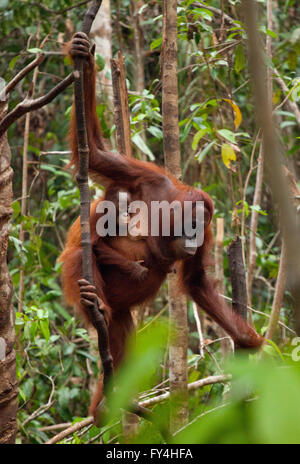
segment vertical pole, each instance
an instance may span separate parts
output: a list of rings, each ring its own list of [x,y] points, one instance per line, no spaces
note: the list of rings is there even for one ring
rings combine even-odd
[[[178,92],[177,69],[177,0],[163,0],[163,36],[162,59],[162,107],[164,151],[165,165],[167,170],[179,179],[182,178],[178,118]],[[170,326],[171,332],[169,354],[169,360],[171,405],[170,426],[172,434],[188,422],[187,367],[187,312],[186,297],[178,295],[178,286],[176,274],[172,273],[168,278],[169,304]]]

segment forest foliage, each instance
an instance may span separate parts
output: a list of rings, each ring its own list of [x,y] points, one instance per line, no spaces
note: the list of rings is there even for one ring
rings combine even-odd
[[[72,175],[66,168],[70,155],[49,153],[69,150],[67,137],[72,103],[72,87],[46,107],[32,113],[29,133],[28,198],[26,216],[21,213],[24,118],[16,122],[8,131],[14,174],[14,212],[10,234],[9,265],[14,287],[17,337],[17,374],[19,382],[19,443],[43,443],[53,435],[46,427],[56,424],[73,422],[87,416],[91,378],[98,377],[97,352],[91,349],[90,335],[63,301],[58,257],[62,249],[68,227],[79,214],[79,192]],[[220,8],[219,0],[198,3],[187,0],[178,0],[178,73],[180,136],[184,181],[208,192],[215,202],[215,218],[224,217],[225,233],[223,258],[225,293],[230,298],[231,292],[226,247],[241,228],[247,258],[252,210],[259,212],[256,240],[257,255],[252,293],[253,318],[257,331],[264,335],[268,326],[279,265],[281,245],[276,208],[273,204],[268,186],[264,184],[261,204],[255,205],[253,199],[260,142],[247,64],[246,34],[239,0],[224,1],[231,23],[204,6]],[[229,389],[228,383],[205,386],[189,395],[190,425],[167,440],[179,443],[299,443],[299,402],[300,372],[291,298],[287,287],[280,315],[281,323],[271,344],[265,345],[263,362],[257,354],[225,365],[215,326],[202,315],[205,343],[203,357],[199,352],[199,337],[192,304],[188,303],[189,333],[189,383],[211,375],[230,372],[237,378]],[[24,0],[0,0],[1,46],[0,75],[7,82],[39,53],[41,41],[48,35],[44,48],[47,57],[40,67],[35,96],[43,95],[71,71],[71,64],[62,51],[62,46],[80,26],[87,5],[74,8],[72,0],[47,0],[42,3]],[[141,93],[136,92],[136,81],[132,0],[111,1],[112,44],[113,56],[120,48],[119,27],[125,59],[131,116],[132,140],[135,156],[163,164],[160,56],[162,42],[162,1],[138,2],[143,41],[145,87]],[[120,409],[125,407],[128,397],[143,392],[143,399],[162,392],[168,383],[167,348],[167,293],[165,285],[140,324],[136,343],[140,350],[133,350],[126,366],[121,369],[118,395],[112,393],[110,424],[100,429],[92,425],[65,440],[74,443],[96,442],[101,437],[104,443],[121,440]],[[274,2],[272,31],[266,28],[266,0],[259,0],[262,41],[270,36],[272,43],[272,60],[266,61],[269,68],[280,75],[288,89],[285,93],[274,77],[273,103],[280,139],[288,168],[300,179],[299,150],[299,122],[285,101],[299,102],[300,92],[300,7],[295,0],[281,0]],[[163,443],[168,410],[167,402],[154,406],[154,422],[141,421],[137,442]],[[100,87],[97,110],[103,132],[111,146],[115,149],[115,128],[105,86]],[[29,92],[32,79],[30,74],[9,97],[11,109]],[[21,270],[25,278],[22,312],[18,310],[18,292]],[[92,195],[101,195],[101,187],[90,184]],[[97,63],[100,70],[104,68],[104,58],[97,53]],[[19,240],[21,223],[25,232],[25,243]]]

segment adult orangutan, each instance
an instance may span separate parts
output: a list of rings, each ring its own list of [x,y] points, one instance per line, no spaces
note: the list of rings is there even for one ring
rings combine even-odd
[[[70,228],[65,248],[60,258],[63,263],[63,284],[67,302],[75,307],[89,320],[89,306],[97,299],[100,307],[104,312],[109,325],[110,347],[115,367],[122,359],[126,337],[132,328],[131,308],[154,297],[176,261],[178,272],[179,289],[192,299],[230,335],[239,347],[248,348],[256,348],[262,344],[263,338],[238,315],[229,308],[218,294],[214,284],[207,274],[212,237],[210,225],[213,213],[213,202],[207,193],[182,183],[158,166],[149,162],[144,162],[107,151],[101,132],[96,112],[95,87],[95,64],[88,37],[82,32],[75,34],[71,42],[69,53],[73,57],[80,56],[84,58],[85,106],[88,141],[90,150],[89,165],[89,174],[92,179],[103,185],[106,189],[103,199],[98,200],[92,204],[90,217],[93,258],[93,267],[95,286],[82,279],[82,256],[80,226],[79,218]],[[99,237],[96,230],[96,223],[100,216],[96,210],[102,200],[115,199],[118,192],[126,192],[132,200],[140,200],[146,203],[150,209],[153,201],[179,202],[183,205],[186,200],[192,202],[194,227],[197,229],[196,206],[196,202],[204,202],[204,240],[202,246],[192,248],[186,246],[187,238],[182,230],[181,236],[175,236],[174,231],[176,225],[173,214],[169,236],[154,236],[142,234],[134,239],[128,235],[124,237]],[[70,133],[73,155],[71,164],[78,168],[78,155],[74,113]],[[93,413],[101,394],[100,390],[92,402],[91,413]]]

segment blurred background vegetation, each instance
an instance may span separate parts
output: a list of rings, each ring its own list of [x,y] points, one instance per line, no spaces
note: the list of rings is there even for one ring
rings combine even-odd
[[[14,172],[14,213],[10,237],[9,264],[15,291],[17,338],[17,373],[20,384],[18,443],[42,443],[54,435],[51,425],[69,423],[87,414],[92,379],[98,376],[97,352],[91,348],[90,336],[63,301],[60,279],[60,266],[56,261],[62,249],[67,229],[79,213],[79,193],[72,176],[65,168],[69,155],[63,152],[68,150],[67,136],[72,102],[71,87],[49,105],[31,114],[28,151],[28,194],[26,214],[21,215],[22,179],[22,157],[24,149],[24,117],[11,126],[8,133]],[[247,256],[249,242],[251,211],[259,211],[256,239],[257,255],[252,293],[253,318],[258,332],[265,334],[271,310],[279,264],[281,243],[278,231],[277,216],[268,188],[264,185],[260,206],[252,205],[257,173],[254,168],[244,188],[251,165],[251,154],[255,149],[255,169],[259,148],[247,64],[244,28],[239,0],[212,0],[202,4],[184,0],[178,2],[178,70],[181,150],[184,181],[208,192],[215,202],[215,217],[225,218],[225,232],[223,262],[225,295],[231,297],[226,247],[235,236],[237,225],[244,224],[243,240]],[[300,367],[291,359],[293,332],[293,318],[290,295],[287,289],[279,316],[282,324],[275,333],[274,344],[265,346],[266,364],[257,363],[257,356],[226,368],[217,328],[203,313],[199,312],[204,340],[203,349],[199,351],[199,338],[193,305],[189,301],[189,383],[215,373],[234,372],[239,379],[230,387],[226,384],[211,385],[191,393],[189,400],[191,425],[171,438],[177,443],[252,443],[299,442],[300,414],[298,396],[300,384]],[[131,114],[132,139],[136,157],[163,164],[161,104],[160,52],[162,40],[162,1],[112,0],[105,20],[108,27],[94,32],[95,40],[105,37],[112,48],[112,57],[120,48],[125,56]],[[81,24],[86,4],[76,7],[71,0],[47,0],[42,3],[24,0],[0,0],[1,40],[0,74],[7,82],[35,56],[43,39],[48,37],[43,49],[47,55],[39,70],[34,96],[43,95],[71,71],[71,65],[61,49]],[[287,93],[274,78],[273,100],[286,163],[296,180],[300,179],[299,122],[285,101],[299,102],[300,92],[300,6],[296,0],[279,0],[273,3],[273,29],[266,28],[266,0],[259,0],[262,39],[272,39],[272,62],[268,62],[269,67],[277,70],[287,89]],[[138,346],[142,347],[122,378],[121,407],[126,400],[126,393],[143,391],[146,398],[165,391],[168,385],[167,344],[162,346],[155,341],[168,338],[163,324],[167,319],[167,291],[164,285],[155,301],[139,314]],[[114,150],[115,136],[111,100],[110,72],[106,62],[111,50],[97,47],[97,62],[99,67],[98,112],[104,134]],[[120,440],[120,419],[117,412],[110,419],[110,426],[102,429],[91,426],[65,440],[71,442],[116,442]],[[141,421],[138,442],[162,443],[164,424],[168,416],[168,405],[163,403],[155,406],[155,419],[152,425],[146,421]],[[24,98],[32,82],[32,73],[19,85],[10,97],[10,109]],[[218,13],[205,8],[205,4],[220,9],[223,3],[232,23]],[[19,300],[20,273],[24,274],[24,291],[21,307]],[[99,186],[90,186],[94,195],[101,194]],[[25,241],[20,240],[21,223],[25,232]],[[40,408],[39,415],[31,415]]]

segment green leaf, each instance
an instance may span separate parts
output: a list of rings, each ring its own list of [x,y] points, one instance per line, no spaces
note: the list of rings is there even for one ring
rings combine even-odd
[[[266,339],[267,342],[273,347],[274,351],[278,354],[282,361],[284,361],[284,359],[281,352],[279,348],[274,341],[270,340],[271,339]]]
[[[198,153],[195,157],[200,164],[204,159],[205,157],[208,153],[215,143],[215,141],[211,141],[199,154]]]
[[[200,140],[208,131],[208,128],[203,128],[205,129],[202,129],[196,133],[193,139],[192,145],[192,149],[195,150],[196,150]]]
[[[26,396],[23,391],[21,387],[19,387],[19,394],[23,401],[26,401]]]
[[[148,156],[151,161],[154,161],[155,159],[155,158],[152,152],[145,143],[141,136],[138,134],[136,134],[131,137],[131,138],[134,144],[144,153]]]
[[[215,66],[216,65],[228,66],[228,62],[225,60],[220,60],[222,59],[218,60],[215,62]]]
[[[246,62],[243,46],[244,45],[240,44],[236,47],[235,55],[235,59],[234,68],[236,73],[238,73],[243,69],[245,68]]]
[[[198,45],[201,39],[201,36],[199,32],[197,30],[194,36],[196,44]]]
[[[30,338],[33,342],[34,341],[37,331],[38,327],[38,323],[37,321],[33,321],[30,328]]]
[[[156,48],[160,47],[160,46],[162,43],[162,39],[161,37],[157,39],[150,44],[150,49],[153,50]]]
[[[155,126],[151,126],[147,128],[148,132],[150,132],[153,136],[159,140],[161,140],[163,137],[162,130],[159,128]]]
[[[196,109],[201,108],[201,104],[199,103],[195,103],[197,104],[192,104],[190,107],[190,111],[194,111]]]
[[[235,134],[231,131],[227,129],[222,129],[217,131],[219,135],[220,135],[224,138],[232,143],[236,143],[236,138]]]
[[[197,14],[205,20],[210,21],[211,21],[213,17],[213,13],[210,11],[206,9],[202,8],[193,8],[193,14],[194,12],[199,13]]]
[[[28,52],[33,54],[42,53],[42,50],[38,48],[31,48],[26,50],[28,51]]]
[[[48,320],[40,320],[39,323],[41,330],[47,342],[48,342],[50,337],[49,322]]]
[[[297,124],[295,121],[284,121],[280,124],[280,128],[283,129],[286,127],[298,125]]]
[[[257,212],[262,215],[265,216],[267,216],[268,215],[266,211],[265,213],[265,211],[261,209],[260,205],[253,205],[249,207],[251,208],[250,209]]]
[[[98,71],[102,71],[105,67],[106,64],[105,59],[101,54],[96,53],[96,62],[98,69]]]
[[[271,30],[267,29],[265,30],[267,31],[265,31],[267,35],[271,36],[272,38],[276,38],[276,39],[278,38],[278,34]]]
[[[22,55],[18,55],[16,56],[11,60],[9,64],[9,69],[12,71],[13,70],[16,63],[19,59],[21,56]]]

